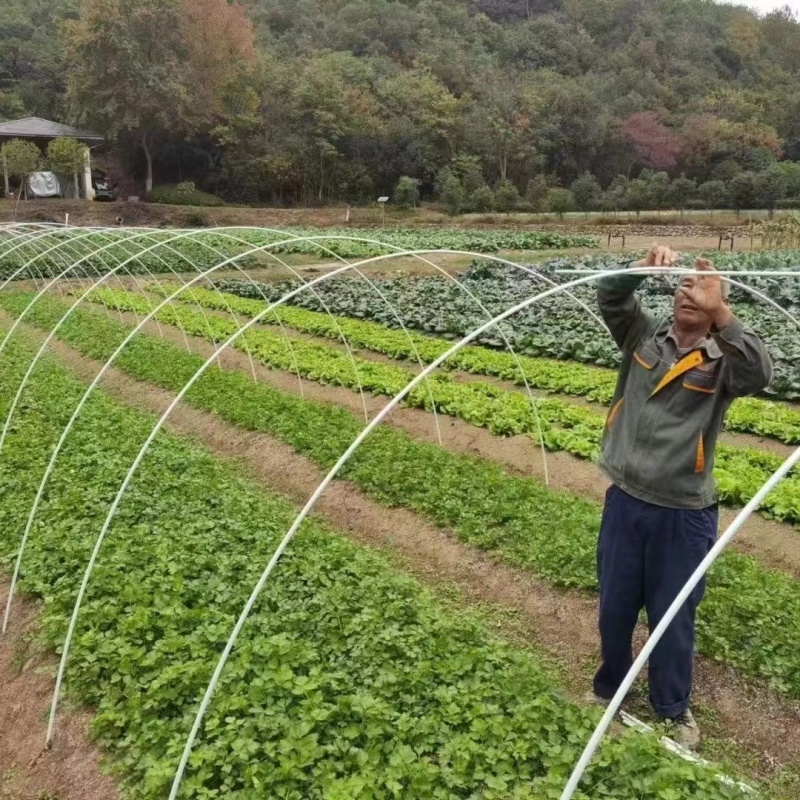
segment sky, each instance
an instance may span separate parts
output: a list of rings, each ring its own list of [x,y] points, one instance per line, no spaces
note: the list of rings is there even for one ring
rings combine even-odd
[[[763,14],[787,5],[800,16],[800,0],[718,0],[736,5],[745,5],[758,11]]]

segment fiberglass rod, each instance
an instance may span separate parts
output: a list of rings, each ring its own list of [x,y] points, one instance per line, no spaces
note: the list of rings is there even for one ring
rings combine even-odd
[[[296,518],[267,565],[243,609],[220,657],[201,703],[185,746],[168,800],[175,800],[205,714],[214,695],[221,674],[239,635],[262,589],[286,548],[327,487],[365,439],[400,403],[414,388],[443,363],[494,325],[548,297],[597,279],[600,275],[596,274],[577,279],[562,286],[555,287],[523,301],[471,332],[433,362],[392,399],[358,436],[325,477]],[[762,498],[800,458],[800,449],[773,477],[739,516],[740,524],[749,516]],[[150,442],[181,398],[210,365],[210,360],[196,374],[177,397],[151,435]],[[659,626],[658,637],[651,637],[651,648],[657,644],[672,619]],[[588,765],[594,750],[588,747],[578,767]],[[596,747],[606,730],[599,728],[589,745]],[[736,532],[736,527],[714,554],[714,559]],[[609,275],[627,274],[629,269],[605,272]],[[704,564],[706,571],[714,561],[710,557]],[[680,606],[673,604],[671,610],[673,618]],[[696,270],[674,270],[686,274],[695,274]],[[223,347],[227,347],[236,337],[232,337]],[[569,800],[571,793],[561,800]],[[609,724],[613,715],[608,715],[608,720]],[[284,297],[279,303],[290,298]]]
[[[185,395],[213,363],[215,358],[248,330],[275,309],[314,285],[330,279],[351,269],[401,256],[431,253],[436,251],[408,251],[397,254],[384,255],[368,259],[355,265],[345,265],[304,285],[293,290],[261,312],[235,333],[207,359],[187,383],[159,419],[132,464],[111,506],[97,539],[85,571],[71,617],[60,661],[49,719],[46,746],[51,745],[61,686],[81,605],[101,547],[127,488],[149,448],[175,408],[179,405]],[[163,307],[187,287],[230,263],[252,253],[242,253],[198,276],[165,300],[142,321],[142,326]],[[96,377],[89,391],[98,383],[104,373],[127,343],[126,339]],[[426,379],[433,369],[429,366],[412,381],[413,388]],[[286,243],[278,242],[255,248],[252,252],[261,251]],[[497,323],[491,319],[479,331],[487,330]],[[475,257],[473,253],[458,251],[450,251],[454,254]],[[393,409],[407,392],[390,405]],[[387,413],[385,409],[375,419],[382,419]],[[435,363],[434,368],[445,359],[440,357]],[[129,336],[129,340],[139,331],[134,329]],[[374,421],[364,430],[373,430]],[[81,402],[85,402],[88,392]],[[503,259],[492,259],[499,262]]]

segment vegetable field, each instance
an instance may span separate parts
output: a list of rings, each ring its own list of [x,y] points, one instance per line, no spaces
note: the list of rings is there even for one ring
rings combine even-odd
[[[597,320],[592,286],[550,296],[480,333],[423,378],[420,374],[489,320],[570,277],[559,270],[616,266],[604,258],[557,259],[538,272],[476,257],[481,252],[575,246],[548,234],[481,234],[478,241],[411,231],[369,234],[403,250],[472,250],[476,263],[458,278],[368,278],[345,265],[308,283],[250,280],[248,268],[288,235],[255,230],[208,232],[81,231],[21,225],[0,228],[0,574],[12,591],[4,612],[13,619],[23,594],[41,599],[40,647],[58,655],[48,741],[59,758],[64,720],[78,705],[92,712],[91,730],[124,798],[194,798],[558,800],[601,714],[580,701],[597,655],[595,645],[570,650],[571,635],[595,612],[595,548],[602,504],[596,491],[569,488],[502,461],[500,443],[517,440],[601,484],[594,465],[615,381],[616,352]],[[697,629],[703,716],[717,720],[702,761],[680,759],[654,736],[614,725],[573,794],[581,800],[732,800],[753,796],[789,800],[799,788],[800,763],[782,743],[800,730],[736,725],[715,697],[764,697],[790,721],[800,704],[800,567],[782,563],[756,545],[726,551],[713,566]],[[736,313],[764,335],[779,369],[771,394],[736,401],[715,464],[721,502],[735,513],[752,498],[800,442],[799,335],[781,311],[736,289]],[[569,612],[557,625],[530,610],[525,635],[508,622],[508,609],[488,608],[464,585],[417,571],[359,531],[364,507],[439,530],[464,561],[485,559],[483,571],[511,570],[524,592],[552,593]],[[794,281],[747,273],[793,271],[800,263],[791,253],[762,253],[719,260],[793,316],[800,304]],[[793,550],[800,522],[800,476],[792,469],[752,518]],[[285,453],[287,478],[280,486],[266,485],[243,461],[248,441]],[[308,486],[335,472],[352,510],[309,504]],[[425,438],[388,420],[351,447],[396,397],[399,416],[438,433]],[[353,262],[386,252],[381,246],[332,237],[338,255]],[[666,309],[670,279],[649,279],[643,297],[649,308]],[[458,444],[454,431],[496,442],[498,455]],[[315,255],[315,242],[276,245],[279,252]],[[232,262],[242,269],[241,281],[215,279]],[[236,441],[224,450],[209,445],[216,438]],[[756,765],[756,752],[770,756],[770,766]]]
[[[295,228],[284,231],[244,228],[231,228],[218,231],[190,231],[177,235],[170,231],[144,229],[87,231],[78,236],[56,230],[27,234],[5,250],[0,268],[0,278],[8,277],[24,267],[29,277],[57,276],[74,265],[74,275],[101,275],[130,258],[127,271],[136,274],[182,272],[211,268],[235,257],[239,266],[253,266],[265,260],[277,264],[280,257],[286,255],[306,255],[318,260],[329,258],[371,258],[399,251],[414,250],[426,251],[444,249],[482,253],[495,253],[502,250],[526,251],[555,250],[573,247],[598,247],[597,239],[591,236],[569,235],[547,232],[521,232],[498,230],[477,233],[467,230],[434,228],[428,231],[395,229],[321,229]],[[269,250],[259,250],[269,244]]]

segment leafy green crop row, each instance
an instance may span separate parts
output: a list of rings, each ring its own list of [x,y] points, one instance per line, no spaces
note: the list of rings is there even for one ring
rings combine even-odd
[[[456,281],[441,277],[406,277],[381,281],[380,290],[393,309],[363,280],[352,278],[331,279],[316,286],[316,295],[304,291],[292,303],[316,311],[330,310],[337,315],[372,320],[391,328],[398,328],[397,314],[407,328],[449,339],[460,338],[487,321],[486,313],[463,289],[468,289],[493,316],[548,288],[539,279],[519,269],[478,262]],[[619,352],[604,326],[593,319],[578,304],[561,294],[534,304],[503,323],[503,330],[516,351],[523,355],[571,360],[614,368],[619,365]],[[738,316],[761,335],[775,360],[776,376],[770,393],[781,399],[800,399],[800,330],[775,310],[763,305],[745,301],[740,295],[733,305]],[[677,285],[676,277],[649,278],[638,291],[646,308],[661,318],[671,313],[670,298]],[[558,269],[620,267],[619,261],[607,256],[600,258],[561,258],[536,266],[539,271],[560,284],[575,276],[558,275]],[[225,291],[257,299],[277,299],[298,282],[257,285],[241,281],[220,281],[217,285]],[[783,262],[775,263],[778,254],[758,254],[760,260],[750,259],[746,267],[787,268]],[[572,293],[590,307],[596,307],[595,290],[590,284],[574,289]],[[783,286],[794,287],[795,305],[784,300],[787,309],[793,313],[800,311],[800,271],[797,280],[783,280]],[[475,344],[504,349],[506,344],[495,330],[489,330]],[[795,268],[800,262],[800,255],[794,254]]]
[[[583,458],[597,459],[605,421],[604,415],[556,398],[537,399],[534,410],[526,394],[503,389],[486,382],[459,382],[438,373],[411,392],[405,405],[431,410],[434,404],[438,411],[501,435],[529,434],[538,441],[540,428],[546,447],[554,451],[562,450]],[[399,366],[350,357],[345,351],[295,338],[289,343],[284,337],[265,328],[253,327],[239,338],[233,346],[249,352],[262,363],[276,369],[294,371],[311,380],[390,397],[396,395],[412,380],[414,373]],[[753,449],[718,445],[715,467],[721,501],[734,504],[745,504],[783,461],[777,456]],[[214,314],[207,315],[182,303],[163,307],[156,318],[165,323],[179,325],[186,333],[218,342],[225,341],[239,329],[239,323],[232,318]],[[763,503],[763,512],[789,522],[800,522],[800,477],[792,476],[783,482]],[[97,289],[91,298],[112,308],[147,315],[155,306],[142,295],[121,290]]]
[[[559,586],[592,590],[596,588],[594,553],[601,511],[598,505],[565,492],[547,490],[535,480],[511,476],[494,463],[456,454],[414,439],[395,429],[380,427],[368,438],[341,474],[378,502],[418,511],[437,524],[453,529],[459,538],[494,553],[510,563],[537,574]],[[698,647],[705,654],[768,681],[777,691],[800,699],[800,584],[788,576],[762,567],[755,559],[729,551],[713,570],[698,622]],[[208,370],[187,395],[186,402],[246,429],[261,431],[276,437],[323,468],[330,468],[363,428],[363,422],[340,407],[309,402],[261,384],[254,384],[244,373]],[[204,360],[156,338],[138,335],[126,349],[115,364],[134,377],[175,392],[182,388]],[[94,311],[79,309],[60,330],[59,337],[89,357],[106,360],[131,329]],[[49,330],[60,317],[63,306],[53,297],[34,306],[29,321]],[[0,295],[10,311],[9,296]]]
[[[413,580],[395,573],[382,557],[357,547],[312,519],[303,528],[265,589],[226,668],[190,765],[181,797],[195,799],[280,797],[289,800],[388,800],[392,798],[556,798],[597,716],[568,704],[536,655],[499,643],[471,614],[447,612]],[[67,675],[69,696],[95,709],[94,732],[113,757],[128,797],[151,800],[165,796],[195,710],[222,645],[257,576],[297,511],[288,502],[248,484],[227,465],[173,437],[158,436],[125,498],[101,555],[79,622]],[[118,484],[154,421],[97,393],[85,408],[61,456],[36,522],[24,564],[23,587],[44,599],[43,633],[50,648],[60,646],[84,564]],[[0,462],[0,557],[9,563],[49,453],[84,388],[51,359],[37,366]],[[587,776],[581,800],[681,797],[727,800],[740,796],[705,769],[681,762],[662,751],[654,738],[631,734],[607,743]],[[34,350],[15,339],[0,362],[0,409],[4,412]]]
[[[194,231],[191,236],[175,238],[178,231],[145,231],[136,229],[102,232],[87,236],[78,229],[61,230],[26,244],[19,242],[0,254],[0,277],[7,277],[31,259],[36,259],[31,271],[35,275],[58,275],[72,262],[81,261],[86,274],[102,274],[142,250],[150,249],[129,264],[133,273],[206,270],[230,257],[244,253],[252,248],[297,237],[320,236],[361,238],[390,246],[334,239],[320,240],[318,244],[298,242],[273,247],[268,251],[276,255],[303,254],[319,259],[331,257],[322,247],[343,258],[365,258],[392,252],[394,247],[404,250],[452,249],[480,253],[492,253],[502,250],[535,250],[598,246],[596,237],[545,232],[494,229],[483,231],[441,228],[421,229],[382,229],[293,228],[277,233],[255,229],[232,229],[227,234],[209,231]],[[245,266],[258,262],[259,256],[248,257],[239,263]],[[60,243],[65,245],[60,249],[54,249]]]
[[[442,368],[496,377],[524,385],[520,370],[521,366],[531,387],[551,392],[583,397],[608,405],[612,398],[616,383],[616,372],[578,363],[536,358],[520,355],[517,360],[509,353],[478,346],[468,346],[446,362]],[[284,325],[306,333],[337,340],[344,334],[353,347],[366,349],[397,359],[416,361],[417,353],[424,363],[432,362],[452,347],[452,342],[411,331],[394,330],[370,321],[339,317],[334,320],[330,315],[293,306],[283,306],[274,312]],[[751,433],[776,439],[791,444],[800,444],[800,409],[791,405],[754,398],[740,398],[731,406],[726,419],[726,429],[733,431]],[[180,297],[208,308],[233,312],[252,317],[264,310],[267,302],[200,288],[188,290]],[[161,294],[172,293],[178,285],[149,286],[151,292]]]

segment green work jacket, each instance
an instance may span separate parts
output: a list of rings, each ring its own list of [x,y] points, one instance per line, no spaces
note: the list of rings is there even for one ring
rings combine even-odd
[[[669,335],[670,320],[659,320],[644,310],[634,291],[646,277],[638,274],[602,277],[598,283],[598,301],[606,325],[623,353],[616,390],[605,428],[599,465],[608,477],[624,491],[644,501],[671,508],[703,509],[718,501],[713,473],[715,446],[727,411],[734,398],[764,390],[772,380],[772,362],[761,340],[735,317],[723,330],[712,330],[708,338],[685,356],[679,357],[674,339]]]

